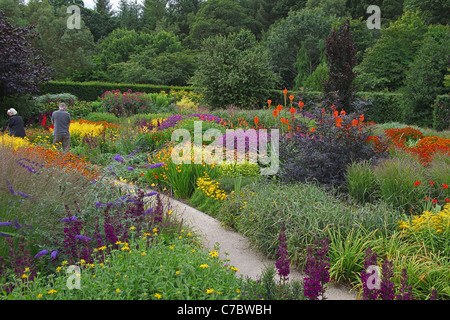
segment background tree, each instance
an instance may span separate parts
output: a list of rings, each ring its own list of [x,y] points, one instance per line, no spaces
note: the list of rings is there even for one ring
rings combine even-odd
[[[330,32],[334,17],[327,16],[322,9],[318,8],[312,9],[304,9],[297,11],[291,11],[286,18],[278,21],[269,29],[263,42],[268,51],[271,68],[274,72],[280,75],[282,80],[280,87],[295,88],[295,79],[298,73],[296,62],[300,59],[298,55],[303,42],[305,47],[306,51],[301,59],[309,59],[305,63],[307,67],[306,75],[310,75],[320,62],[320,54],[319,45],[320,41],[326,38]]]
[[[426,24],[440,24],[445,25],[449,23],[450,1],[446,0],[404,0],[404,12],[413,11],[413,12],[417,11]]]
[[[444,78],[450,63],[450,26],[435,25],[430,27],[418,52],[405,77],[405,86],[403,90],[406,102],[407,109],[405,113],[407,122],[421,126],[428,127],[432,127],[432,105],[438,95],[444,94],[450,91],[444,87]]]
[[[202,2],[201,0],[168,0],[167,8],[167,12],[168,22],[175,27],[176,33],[180,38],[181,41],[188,36],[190,32],[191,23],[191,19],[195,16],[199,9]]]
[[[110,2],[110,0],[94,0],[95,6],[94,10],[99,13],[104,13],[108,16],[111,17],[114,13],[112,9],[112,5]]]
[[[417,13],[407,12],[398,20],[390,24],[388,28],[381,30],[381,37],[372,47],[368,48],[359,67],[362,73],[376,81],[376,79],[386,79],[385,85],[388,90],[393,91],[397,90],[402,87],[405,76],[409,66],[412,62],[421,44],[424,35],[427,31],[427,27]]]
[[[167,0],[144,0],[142,8],[142,27],[144,32],[150,32],[155,31],[157,24],[166,17],[166,10]]]
[[[120,0],[119,5],[119,9],[117,15],[118,19],[120,22],[119,27],[124,28],[128,30],[139,30],[141,23],[140,16],[141,18],[141,9],[142,9],[140,4],[138,4],[137,0]]]
[[[330,106],[334,104],[339,110],[342,109],[349,113],[354,111],[354,106],[355,94],[357,90],[353,81],[357,75],[353,70],[357,62],[356,54],[357,50],[354,45],[352,33],[350,27],[350,23],[348,19],[346,23],[342,24],[338,30],[334,29],[326,40],[325,53],[328,63],[329,74],[328,75],[328,81],[325,82],[323,87],[324,93],[324,104]]]
[[[255,22],[253,18],[245,14],[243,9],[239,2],[232,0],[209,0],[204,2],[194,18],[190,29],[190,33],[187,40],[191,47],[198,47],[203,40],[211,36],[220,35],[226,35],[230,33],[238,33],[242,29],[246,28],[256,33]]]
[[[258,45],[255,35],[246,29],[238,33],[232,33],[227,36],[214,36],[204,40],[202,53],[200,55],[198,61],[198,68],[192,80],[193,85],[203,94],[210,107],[215,108],[223,108],[231,105],[235,105],[244,108],[259,108],[264,105],[271,89],[275,88],[277,77],[269,68],[269,62],[266,51]]]

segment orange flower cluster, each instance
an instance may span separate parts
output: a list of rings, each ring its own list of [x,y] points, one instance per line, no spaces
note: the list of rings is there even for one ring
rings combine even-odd
[[[390,139],[392,144],[396,147],[411,153],[418,155],[421,163],[427,165],[431,161],[433,156],[437,152],[441,152],[450,155],[450,139],[446,139],[437,137],[424,137],[422,131],[409,127],[399,129],[388,129],[384,132]],[[415,146],[409,147],[407,143],[408,140],[419,140]]]
[[[21,157],[32,159],[42,164],[46,167],[59,167],[71,172],[80,174],[87,179],[91,180],[98,179],[101,174],[100,170],[89,162],[84,158],[75,155],[69,152],[63,153],[55,150],[51,150],[40,146],[32,146],[34,147],[22,148],[18,148],[15,152],[20,154]]]

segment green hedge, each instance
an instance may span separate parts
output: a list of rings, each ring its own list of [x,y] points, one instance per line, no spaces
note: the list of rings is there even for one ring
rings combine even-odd
[[[159,85],[135,84],[112,83],[98,82],[81,82],[59,81],[52,81],[41,86],[41,94],[71,93],[83,101],[94,101],[106,91],[119,89],[123,92],[129,89],[135,92],[158,93],[162,91],[168,92],[172,89],[176,91],[181,90],[192,91],[194,87],[183,87]],[[377,123],[394,122],[404,122],[404,112],[405,112],[403,95],[399,93],[377,92],[360,92],[356,94],[361,98],[370,100],[372,103],[365,115],[366,121],[373,121]],[[299,92],[301,91],[289,91],[289,94],[294,94],[296,101],[301,100],[306,103],[320,103],[322,97],[322,93],[317,91]],[[438,117],[437,122],[446,118],[442,115],[448,115],[448,96],[439,96],[435,103],[439,105],[437,113]],[[282,90],[271,90],[267,99],[272,100],[272,106],[279,104],[284,104],[284,96]],[[436,126],[442,127],[443,123]],[[441,106],[447,106],[446,108]]]
[[[372,103],[369,107],[364,116],[367,121],[374,121],[375,123],[398,122],[404,122],[404,115],[405,111],[404,98],[401,93],[377,92],[359,92],[357,95],[361,98],[363,98],[371,101]]]
[[[172,89],[177,91],[182,90],[191,91],[193,87],[183,87],[159,85],[137,84],[112,83],[100,82],[83,82],[61,81],[51,81],[47,84],[40,85],[41,94],[71,93],[76,96],[79,100],[88,101],[96,101],[104,92],[118,89],[123,92],[124,92],[130,89],[135,92],[158,93],[162,91],[168,92]]]
[[[436,97],[435,102],[433,106],[433,129],[440,131],[445,130],[450,130],[450,95],[449,94],[445,95],[440,95]]]

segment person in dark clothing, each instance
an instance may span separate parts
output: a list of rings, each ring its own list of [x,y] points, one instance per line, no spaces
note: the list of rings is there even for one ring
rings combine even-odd
[[[9,131],[9,135],[11,136],[24,138],[26,135],[24,127],[24,122],[21,116],[16,113],[18,112],[14,109],[12,108],[7,111],[7,114],[11,117],[6,121],[6,126]]]

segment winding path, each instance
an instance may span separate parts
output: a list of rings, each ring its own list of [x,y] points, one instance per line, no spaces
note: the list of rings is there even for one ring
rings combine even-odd
[[[206,248],[213,249],[216,243],[219,244],[219,253],[222,259],[229,259],[230,264],[239,269],[237,275],[241,274],[256,280],[261,274],[266,266],[275,264],[275,261],[271,260],[255,251],[250,245],[246,238],[234,231],[224,228],[219,221],[204,213],[181,202],[165,196],[161,195],[170,205],[172,210],[178,217],[183,219],[183,223],[189,226],[203,238],[203,243]],[[348,291],[350,290],[343,286],[333,284],[329,284],[325,295],[328,300],[356,300],[356,294]],[[292,269],[288,278],[298,280],[304,278],[298,271]],[[229,255],[224,255],[226,251]]]

